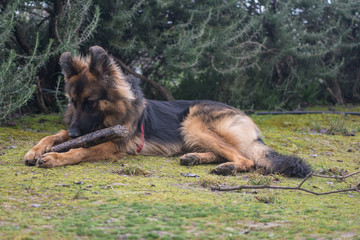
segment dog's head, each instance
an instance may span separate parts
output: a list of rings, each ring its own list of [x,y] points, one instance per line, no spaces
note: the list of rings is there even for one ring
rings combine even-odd
[[[60,58],[60,65],[65,78],[65,93],[69,101],[68,107],[65,116],[65,121],[69,126],[69,136],[73,138],[80,136],[98,129],[111,126],[115,124],[112,115],[116,114],[118,118],[126,114],[128,108],[127,104],[134,99],[133,93],[131,91],[131,87],[125,78],[122,72],[117,66],[114,61],[102,47],[94,46],[89,49],[90,53],[87,57],[76,56],[72,57],[70,52],[63,53]]]

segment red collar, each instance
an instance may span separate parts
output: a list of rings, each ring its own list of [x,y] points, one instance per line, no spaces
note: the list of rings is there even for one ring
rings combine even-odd
[[[141,133],[140,131],[141,137],[141,144],[138,144],[137,147],[137,153],[140,153],[144,145],[145,139],[144,131],[144,127],[142,123],[141,125]]]

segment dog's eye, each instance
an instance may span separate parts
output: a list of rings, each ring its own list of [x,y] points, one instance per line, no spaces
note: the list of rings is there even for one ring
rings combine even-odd
[[[96,103],[96,101],[87,99],[84,101],[84,107],[90,108],[94,108]]]
[[[96,102],[92,100],[88,100],[87,103],[87,105],[93,106],[95,103]]]

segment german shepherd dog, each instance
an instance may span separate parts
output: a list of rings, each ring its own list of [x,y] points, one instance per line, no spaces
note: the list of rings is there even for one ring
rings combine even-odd
[[[262,141],[260,131],[254,122],[242,111],[222,103],[210,101],[156,101],[145,99],[139,85],[139,80],[134,77],[125,76],[109,54],[102,47],[94,46],[89,49],[90,53],[87,57],[73,56],[68,52],[63,53],[60,58],[60,63],[65,79],[65,92],[69,101],[64,121],[69,125],[69,130],[63,130],[54,135],[45,137],[24,156],[25,165],[35,165],[46,168],[75,164],[82,162],[118,158],[124,155],[144,155],[171,156],[183,154],[180,158],[180,165],[193,165],[215,163],[219,164],[212,172],[216,174],[228,175],[257,168],[263,168],[266,174],[278,173],[294,177],[305,177],[310,171],[310,166],[298,157],[281,155],[267,145]],[[88,148],[72,149],[65,153],[48,152],[52,146],[96,130],[116,125],[125,125],[129,131],[129,135],[124,138],[114,140]]]

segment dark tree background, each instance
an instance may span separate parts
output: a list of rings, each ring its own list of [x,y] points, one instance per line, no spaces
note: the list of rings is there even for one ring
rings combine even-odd
[[[58,56],[65,51],[70,51],[74,53],[92,36],[98,24],[100,17],[100,10],[92,4],[90,0],[69,1],[57,0],[36,1],[16,0],[0,0],[0,121],[10,114],[21,109],[36,112],[47,112],[61,109],[59,98],[61,95],[58,91],[60,72],[58,64]]]
[[[360,1],[346,0],[274,0],[268,1],[262,0],[228,1],[218,0],[201,1],[197,0],[162,0],[134,1],[110,0],[106,1],[94,0],[69,1],[64,0],[28,1],[0,0],[0,57],[1,61],[0,78],[0,113],[5,116],[25,106],[32,111],[58,110],[62,100],[61,91],[62,85],[59,81],[58,57],[64,50],[86,54],[89,45],[100,45],[110,52],[127,73],[140,75],[146,96],[155,99],[209,99],[221,101],[244,109],[292,109],[313,104],[335,104],[358,103],[360,99],[360,54],[359,47]],[[20,89],[22,98],[18,98]]]

